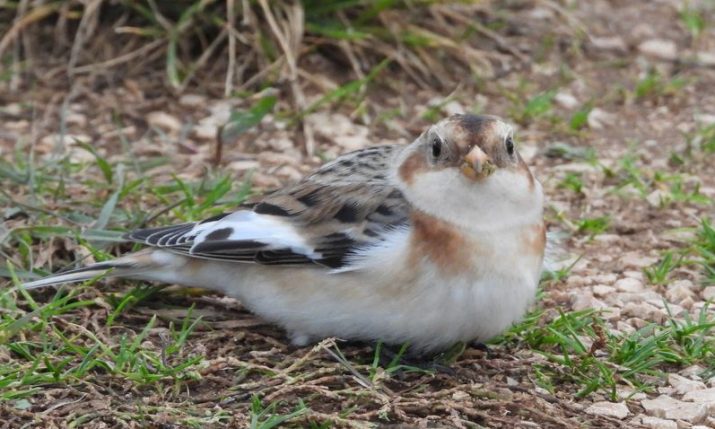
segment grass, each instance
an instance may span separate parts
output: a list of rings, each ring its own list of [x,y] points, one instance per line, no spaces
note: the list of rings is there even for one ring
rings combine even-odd
[[[654,266],[645,268],[644,272],[650,283],[657,285],[663,285],[669,282],[671,272],[676,268],[680,266],[682,259],[676,259],[672,251],[669,251],[664,253],[661,260]]]
[[[688,30],[695,41],[706,28],[706,19],[702,10],[701,9],[691,6],[688,1],[679,11],[679,16],[683,24]]]
[[[240,102],[221,131],[212,165],[196,174],[179,161],[205,154],[181,154],[183,139],[148,129],[146,135],[103,141],[76,141],[41,151],[35,138],[23,134],[0,158],[0,206],[4,222],[0,228],[0,275],[10,279],[0,287],[0,407],[10,424],[70,426],[149,426],[171,424],[182,427],[368,427],[408,422],[514,427],[524,420],[550,427],[611,426],[627,423],[599,420],[582,412],[591,400],[623,400],[624,390],[657,392],[667,375],[697,364],[704,379],[715,375],[715,326],[710,303],[676,315],[667,304],[665,323],[615,331],[610,315],[595,310],[569,311],[563,297],[577,290],[570,281],[610,266],[597,260],[604,245],[598,235],[634,234],[637,251],[647,248],[640,230],[647,220],[656,237],[668,232],[664,219],[682,222],[692,239],[676,242],[659,239],[660,260],[642,271],[651,288],[661,294],[675,280],[687,278],[702,286],[715,285],[715,230],[708,215],[708,155],[715,151],[715,128],[702,123],[684,134],[688,150],[672,153],[668,167],[651,163],[639,150],[640,136],[633,140],[588,129],[588,116],[595,105],[618,116],[623,106],[665,104],[677,118],[695,80],[687,67],[674,77],[652,71],[640,76],[627,58],[611,68],[628,75],[620,82],[607,75],[608,94],[593,93],[583,72],[592,60],[569,41],[569,30],[533,36],[517,11],[503,5],[466,2],[456,6],[430,1],[248,2],[252,19],[242,22],[242,2],[191,1],[167,2],[98,2],[95,13],[75,0],[20,8],[18,1],[0,5],[0,85],[45,76],[42,59],[51,56],[60,76],[87,77],[98,94],[126,77],[161,83],[143,92],[177,95],[186,92],[222,94]],[[544,275],[535,310],[502,336],[491,340],[489,353],[458,343],[430,367],[414,363],[403,344],[390,356],[384,345],[345,344],[332,339],[300,350],[287,346],[284,333],[245,313],[231,301],[191,290],[97,279],[66,289],[27,292],[18,283],[75,264],[105,260],[132,249],[118,239],[123,231],[143,226],[198,220],[234,208],[252,194],[250,173],[238,179],[218,165],[255,143],[256,129],[269,115],[291,132],[301,130],[309,147],[305,116],[317,111],[337,111],[366,124],[381,138],[383,126],[405,136],[442,117],[453,100],[472,110],[476,92],[488,98],[484,113],[505,113],[521,125],[524,141],[540,146],[535,159],[550,197],[569,203],[556,220],[572,234],[563,245],[584,254],[572,264]],[[707,37],[709,12],[684,5],[679,16],[695,47]],[[553,100],[560,89],[582,80],[576,94],[585,102],[566,114]],[[567,10],[549,1],[541,3],[574,29],[580,26],[577,4]],[[110,110],[116,129],[136,125],[145,107],[126,115],[118,105]],[[589,163],[595,170],[566,174],[550,182],[551,167],[568,163]],[[130,151],[166,142],[177,143],[169,157],[135,155]],[[550,71],[555,56],[559,72],[549,79],[519,66],[536,61]],[[420,111],[408,105],[423,91],[435,100]],[[625,157],[614,156],[608,149],[633,145]],[[302,13],[305,31],[297,30],[295,18]],[[595,144],[600,136],[610,139],[607,149]],[[598,159],[606,154],[617,162],[612,164]],[[635,233],[622,223],[636,221]]]
[[[653,383],[653,376],[661,379],[669,366],[688,366],[699,363],[705,367],[702,376],[706,377],[715,370],[715,319],[706,304],[694,319],[687,317],[683,320],[671,316],[665,326],[652,324],[631,333],[614,333],[609,331],[608,324],[595,310],[559,312],[557,317],[545,320],[543,312],[536,312],[494,342],[499,343],[517,342],[526,345],[544,356],[548,363],[540,365],[537,372],[537,379],[540,386],[555,394],[556,387],[566,382],[581,386],[576,397],[585,397],[595,392],[603,393],[612,401],[619,401],[619,386],[632,386],[641,391],[653,391],[657,385]]]
[[[619,160],[617,168],[613,169],[602,167],[606,176],[614,178],[616,183],[611,192],[626,196],[634,194],[641,198],[646,199],[653,205],[663,208],[672,206],[679,203],[692,204],[706,206],[710,206],[714,203],[711,198],[700,192],[701,180],[687,173],[682,163],[676,163],[676,171],[671,172],[647,167],[641,159],[632,152],[629,152]]]

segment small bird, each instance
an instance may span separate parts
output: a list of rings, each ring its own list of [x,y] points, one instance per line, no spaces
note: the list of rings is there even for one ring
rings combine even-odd
[[[238,299],[256,314],[285,328],[294,345],[303,346],[327,337],[401,344],[408,342],[413,352],[437,352],[458,342],[486,341],[519,320],[533,300],[542,269],[546,239],[542,188],[521,157],[514,143],[512,127],[495,116],[453,115],[433,125],[410,144],[371,147],[342,155],[293,185],[271,193],[234,211],[197,222],[132,231],[125,238],[149,247],[113,260],[69,271],[25,284],[26,289],[91,279],[106,272],[108,276],[176,284],[213,290]]]

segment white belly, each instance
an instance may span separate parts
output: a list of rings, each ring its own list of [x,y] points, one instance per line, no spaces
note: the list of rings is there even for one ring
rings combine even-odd
[[[321,267],[280,267],[207,261],[190,272],[179,273],[180,283],[214,289],[241,300],[251,311],[285,328],[300,343],[332,336],[346,339],[377,340],[398,344],[408,342],[418,350],[435,350],[448,347],[457,341],[486,340],[498,334],[520,319],[533,299],[541,269],[540,257],[525,257],[514,260],[514,250],[498,246],[489,256],[480,255],[473,272],[455,276],[446,276],[428,262],[416,267],[395,256],[405,253],[393,242],[383,255],[377,250],[374,260],[364,260],[365,268],[334,274]],[[178,282],[176,278],[156,278],[157,280]]]

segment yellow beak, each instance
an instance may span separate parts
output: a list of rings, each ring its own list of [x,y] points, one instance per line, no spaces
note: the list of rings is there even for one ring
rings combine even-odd
[[[480,180],[485,178],[492,174],[496,169],[496,168],[487,155],[476,145],[464,158],[464,162],[461,166],[462,173],[468,178],[472,180]]]

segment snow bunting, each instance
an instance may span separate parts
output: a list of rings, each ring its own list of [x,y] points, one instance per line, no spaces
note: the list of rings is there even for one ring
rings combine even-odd
[[[62,283],[87,280],[107,271],[107,275],[211,289],[238,299],[252,311],[286,329],[293,343],[301,346],[326,337],[405,343],[418,352],[439,351],[459,341],[488,340],[519,320],[534,297],[542,268],[545,245],[542,188],[518,153],[510,126],[493,116],[454,115],[430,127],[411,144],[372,147],[348,153],[327,164],[294,185],[269,194],[232,212],[198,222],[138,230],[127,234],[126,238],[150,247],[114,260],[59,274],[26,284],[27,289]]]

